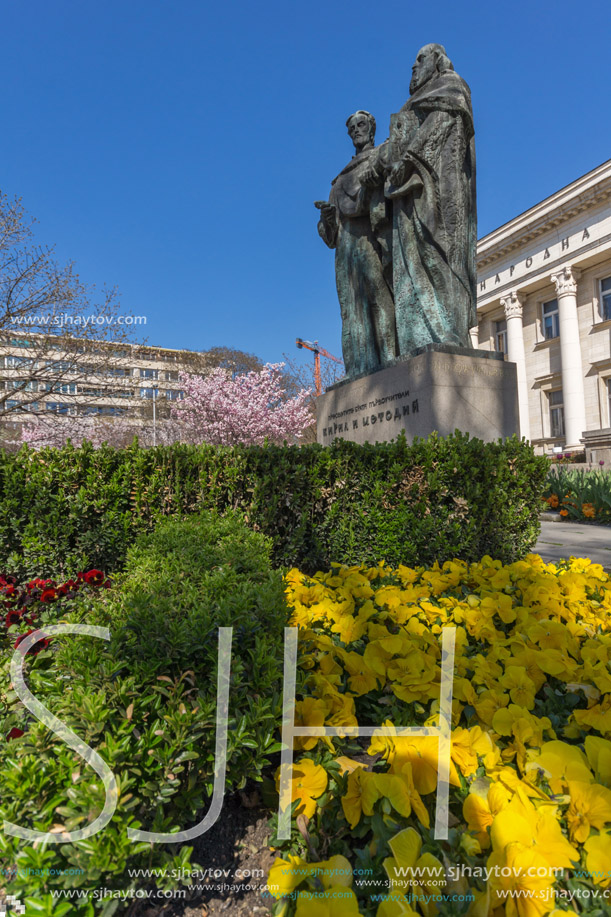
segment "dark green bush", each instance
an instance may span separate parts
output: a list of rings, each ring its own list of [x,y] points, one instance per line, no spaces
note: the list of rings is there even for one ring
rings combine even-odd
[[[61,915],[69,901],[69,912],[85,917],[101,909],[97,901],[52,900],[50,893],[61,888],[125,890],[148,883],[129,876],[129,870],[160,867],[173,871],[189,866],[191,848],[131,841],[127,836],[127,827],[171,833],[197,823],[208,804],[213,785],[216,715],[218,626],[234,626],[229,718],[227,789],[242,787],[247,778],[259,779],[277,745],[281,708],[283,637],[286,614],[281,575],[270,568],[271,540],[248,529],[234,514],[221,518],[209,513],[184,521],[164,520],[154,533],[140,537],[129,551],[125,570],[110,589],[73,599],[70,605],[53,604],[39,608],[38,627],[61,620],[109,627],[111,641],[81,635],[55,636],[49,647],[26,661],[27,683],[33,694],[102,756],[120,782],[119,804],[110,824],[95,836],[77,843],[42,846],[0,834],[3,864],[22,870],[10,883],[8,892],[32,899],[32,913]],[[105,789],[90,767],[42,723],[30,716],[9,686],[9,665],[16,633],[3,631],[2,693],[0,703],[0,731],[5,738],[16,727],[26,734],[0,744],[0,816],[25,827],[47,832],[58,823],[72,830],[87,826],[102,809]],[[179,878],[157,881],[162,889],[180,885]],[[118,900],[105,903],[103,914],[112,914]]]
[[[406,444],[404,438],[395,443],[362,446],[340,441],[330,447],[226,447],[176,445],[153,449],[71,448],[0,455],[0,566],[25,575],[59,575],[91,564],[111,570],[122,565],[129,545],[138,533],[150,530],[161,516],[181,517],[203,509],[242,509],[251,527],[273,538],[273,562],[279,566],[299,566],[305,573],[327,568],[331,562],[429,563],[455,557],[474,561],[487,553],[507,563],[525,554],[536,541],[541,494],[548,460],[534,455],[531,445],[515,439],[488,445],[457,432],[454,436]]]

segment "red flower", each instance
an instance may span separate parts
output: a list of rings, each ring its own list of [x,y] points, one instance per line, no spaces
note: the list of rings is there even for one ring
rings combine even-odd
[[[44,603],[50,603],[56,601],[57,597],[56,590],[52,587],[46,587],[43,591],[40,597],[40,601]]]
[[[5,623],[7,628],[19,623],[21,619],[21,610],[12,610],[7,613],[5,620]]]
[[[28,654],[36,655],[42,650],[48,647],[50,642],[48,638],[40,639],[33,647],[28,650]],[[30,635],[35,631],[31,629],[25,633],[18,636],[15,642],[15,649]]]
[[[94,585],[96,586],[101,585],[104,581],[105,577],[103,572],[97,569],[93,569],[84,574],[85,582],[90,585]]]
[[[14,739],[19,738],[24,735],[24,731],[17,727],[13,727],[9,732],[7,736],[7,741]]]

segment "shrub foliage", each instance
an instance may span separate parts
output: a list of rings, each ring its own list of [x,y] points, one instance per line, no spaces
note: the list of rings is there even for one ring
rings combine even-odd
[[[331,562],[360,563],[376,562],[425,564],[452,558],[476,560],[486,553],[508,563],[528,552],[538,534],[538,512],[548,460],[534,455],[531,445],[516,439],[488,444],[458,433],[445,439],[434,436],[409,445],[403,440],[368,447],[339,441],[330,447],[304,446],[225,447],[177,445],[153,449],[71,448],[33,453],[25,448],[16,455],[0,455],[0,564],[19,575],[58,575],[91,566],[112,570],[120,566],[135,535],[151,530],[161,516],[181,517],[203,509],[243,511],[251,527],[273,538],[273,562],[280,566],[298,565],[305,573],[327,568]]]
[[[28,654],[25,663],[26,681],[32,693],[106,761],[120,786],[118,804],[109,826],[86,840],[46,846],[0,834],[1,859],[14,868],[8,892],[35,901],[37,913],[58,915],[58,906],[87,917],[100,910],[107,917],[115,911],[119,901],[92,897],[52,902],[51,892],[60,889],[129,889],[152,880],[130,878],[130,870],[157,867],[175,875],[189,864],[192,847],[132,841],[127,835],[128,827],[170,834],[196,824],[208,805],[213,783],[216,728],[218,626],[234,626],[229,709],[227,789],[243,787],[247,778],[258,779],[279,747],[276,734],[281,712],[280,678],[286,613],[281,575],[270,568],[270,540],[250,530],[236,517],[205,514],[184,521],[164,520],[155,532],[141,537],[129,551],[126,569],[108,589],[95,589],[95,584],[47,602],[41,600],[48,582],[26,591],[32,599],[25,619],[0,630],[3,648],[0,730],[6,741],[0,741],[0,818],[39,831],[84,829],[102,810],[106,793],[90,766],[25,710],[9,683],[9,667],[14,648],[33,615],[39,629],[60,620],[109,627],[110,641],[80,635],[56,636],[37,653]],[[158,878],[161,888],[179,884],[179,879]]]

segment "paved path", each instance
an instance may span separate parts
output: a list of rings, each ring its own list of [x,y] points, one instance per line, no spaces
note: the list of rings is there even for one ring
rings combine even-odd
[[[598,563],[611,570],[611,527],[567,522],[554,522],[542,521],[540,535],[533,552],[540,554],[546,562],[554,562],[560,559],[572,556],[581,557],[589,557],[594,563]]]

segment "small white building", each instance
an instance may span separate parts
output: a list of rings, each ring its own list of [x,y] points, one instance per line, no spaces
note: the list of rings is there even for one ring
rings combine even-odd
[[[505,352],[507,359],[517,364],[521,435],[532,441],[538,452],[586,450],[588,461],[611,460],[611,159],[479,240],[477,252],[478,278],[478,328],[472,331],[474,346]]]

